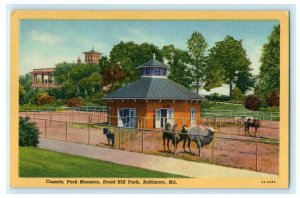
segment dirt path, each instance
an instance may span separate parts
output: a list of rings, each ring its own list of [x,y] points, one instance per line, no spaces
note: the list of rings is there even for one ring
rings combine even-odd
[[[165,157],[153,155],[124,151],[96,146],[51,140],[40,139],[39,147],[49,150],[71,154],[81,156],[97,159],[105,161],[109,161],[114,163],[126,165],[163,172],[171,173],[181,175],[198,178],[247,178],[270,177],[278,177],[275,175],[269,174],[252,171],[226,167],[215,165],[210,164],[193,162],[184,160],[176,159],[172,157]]]

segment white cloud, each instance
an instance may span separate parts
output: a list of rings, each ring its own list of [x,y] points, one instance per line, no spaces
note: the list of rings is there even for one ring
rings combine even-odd
[[[32,31],[30,34],[30,38],[34,41],[36,41],[49,44],[52,45],[58,44],[58,43],[62,41],[62,39],[58,36],[54,34],[44,32]]]

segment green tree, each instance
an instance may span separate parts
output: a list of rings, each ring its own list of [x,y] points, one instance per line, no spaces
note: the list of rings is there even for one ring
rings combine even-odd
[[[238,72],[237,77],[235,81],[236,87],[244,94],[249,90],[254,87],[255,82],[255,78],[256,79],[254,75],[249,72],[251,71],[240,71],[242,72]]]
[[[152,59],[154,53],[156,55],[156,59],[162,61],[162,57],[161,52],[158,47],[152,44],[147,43],[137,44],[131,41],[132,42],[125,42],[121,41],[121,42],[113,47],[110,53],[110,61],[111,65],[117,64],[118,63],[122,66],[122,70],[127,74],[128,74],[126,78],[124,79],[125,83],[128,83],[133,81],[139,78],[140,75],[137,67],[142,64],[151,59]]]
[[[192,88],[196,90],[198,94],[200,89],[202,88],[204,84],[205,74],[204,72],[206,67],[206,61],[205,52],[208,45],[205,40],[205,39],[202,34],[198,32],[194,32],[188,40],[187,42],[189,53],[191,54],[192,62],[191,60],[192,69],[192,73],[193,83]]]
[[[236,40],[231,36],[227,36],[223,41],[216,42],[214,47],[209,50],[208,62],[208,66],[206,70],[206,75],[207,73],[206,79],[207,81],[205,87],[208,91],[212,88],[221,86],[223,84],[229,84],[229,92],[231,97],[233,86],[241,72],[246,72],[242,74],[250,74],[249,71],[251,71],[250,66],[251,62],[247,57],[246,51],[242,45],[242,40]]]
[[[189,64],[191,60],[189,55],[188,52],[180,50],[173,45],[167,45],[169,46],[164,46],[162,49],[162,53],[163,57],[167,60],[169,67],[169,73],[168,78],[188,88],[190,88],[192,81],[191,75],[191,71],[188,67]]]
[[[100,72],[101,70],[100,66],[96,64],[79,64],[61,63],[56,66],[54,73],[55,81],[59,85],[58,92],[54,95],[58,98],[68,99],[74,97],[87,97],[92,94],[96,91],[100,90],[102,80]]]
[[[260,98],[264,99],[268,96],[274,91],[278,93],[280,93],[280,42],[280,25],[273,26],[273,30],[268,39],[267,43],[264,44],[260,61],[261,63],[257,84],[255,88],[255,94],[259,96]]]

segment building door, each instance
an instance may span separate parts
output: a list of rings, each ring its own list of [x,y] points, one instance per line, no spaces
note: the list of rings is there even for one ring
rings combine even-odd
[[[129,109],[123,108],[118,110],[118,126],[121,127],[130,128],[134,128],[136,124],[136,110],[134,109]]]
[[[174,124],[174,111],[173,109],[163,108],[161,109],[156,109],[155,122],[155,128],[165,128],[165,127],[168,122],[173,126]]]

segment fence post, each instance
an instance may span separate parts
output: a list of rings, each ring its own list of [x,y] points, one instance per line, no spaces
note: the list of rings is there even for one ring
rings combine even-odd
[[[214,139],[212,139],[212,162],[214,165]]]
[[[67,142],[68,128],[68,122],[66,122],[66,127],[65,140]]]
[[[142,129],[142,154],[144,151],[144,129]]]
[[[119,143],[119,150],[121,147],[121,133],[120,135],[121,131],[120,133],[120,128],[115,128],[118,129]]]
[[[90,145],[90,125],[88,123],[88,145]]]
[[[219,118],[219,133],[221,133],[221,118]]]
[[[45,139],[47,139],[47,135],[46,122],[48,120],[45,120]]]
[[[239,125],[238,126],[238,135],[240,135],[241,122],[242,121],[238,121]]]
[[[257,140],[256,142],[256,171],[258,171],[258,162],[257,153],[258,155],[257,148]]]

